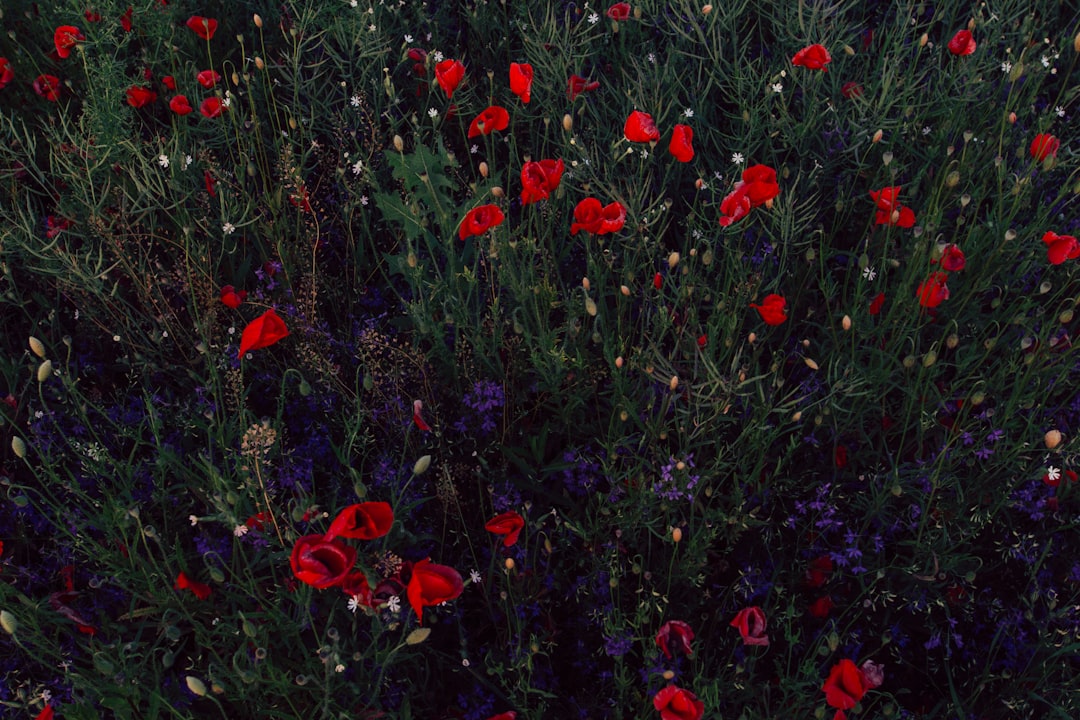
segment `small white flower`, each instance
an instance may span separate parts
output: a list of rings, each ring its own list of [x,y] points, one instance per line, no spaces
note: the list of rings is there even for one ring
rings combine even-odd
[[[249,532],[249,528],[244,524],[237,524],[234,528],[233,533],[235,537],[241,537],[245,535]]]
[[[317,139],[313,139],[310,145],[310,149],[313,151],[319,149],[321,146]]]
[[[193,514],[188,517],[190,522],[191,526],[196,526],[199,520],[198,517]]]
[[[231,107],[231,101],[232,99],[227,92],[226,96],[222,102],[223,107]]]
[[[350,99],[350,103],[352,107],[359,107],[361,103],[361,99],[359,95],[353,95]]]
[[[438,50],[434,50],[432,54],[432,58],[434,62],[438,63],[444,60],[444,56],[442,52]]]
[[[1057,117],[1061,118],[1065,117],[1065,109],[1061,106],[1056,106],[1054,110]]]
[[[390,597],[387,601],[386,605],[388,610],[393,613],[398,613],[400,610],[400,600],[399,596],[395,595]]]
[[[600,19],[597,13],[594,12],[589,15],[587,19],[590,24],[596,24]]]
[[[731,155],[731,161],[733,164],[740,165],[744,163],[745,159],[742,153],[736,152]]]
[[[877,276],[876,269],[872,266],[867,266],[862,272],[864,278],[868,280],[873,281]]]
[[[404,39],[405,43],[409,44],[413,44],[414,40],[413,36],[406,34],[405,36],[404,34]]]
[[[779,82],[775,82],[777,83],[772,84],[771,88],[774,93],[781,93],[783,90],[783,84]]]
[[[462,663],[463,667],[467,667],[466,668],[470,666],[470,661],[466,658],[462,658]]]
[[[361,604],[361,597],[358,593],[358,595],[353,595],[349,600],[347,604],[347,609],[354,613],[357,611]]]
[[[368,205],[369,201],[368,196],[364,195],[360,197],[360,201],[361,205],[366,206]]]
[[[46,689],[41,692],[41,699],[44,704],[48,705],[52,698],[51,692]]]
[[[482,581],[482,577],[477,569],[472,569],[469,576],[470,580],[473,584],[478,584]]]
[[[649,52],[646,57],[648,61],[652,64],[656,64],[657,60],[655,53],[651,52]]]
[[[1051,62],[1049,58],[1050,57],[1048,57],[1044,55],[1040,59],[1041,64],[1045,67],[1049,67]]]
[[[163,168],[168,168],[170,163],[167,154],[160,154],[158,157],[158,161],[159,165]]]
[[[183,162],[182,169],[185,170],[192,164],[193,160],[192,155],[186,155]]]
[[[1051,466],[1047,468],[1045,480],[1051,483],[1059,481],[1061,477],[1061,470],[1055,467]]]
[[[694,112],[692,108],[685,108],[683,112],[683,113],[686,118],[690,118],[694,117]]]
[[[694,229],[691,234],[693,239],[698,240],[702,239],[703,233],[698,229]]]
[[[233,224],[229,222],[225,222],[222,227],[222,230],[225,235],[230,235],[236,230]]]
[[[1012,63],[1008,61],[1003,61],[1000,66],[1002,73],[1010,73],[1012,69]]]
[[[478,150],[479,150],[478,145],[474,144],[470,146],[470,154],[477,154]]]
[[[368,27],[369,32],[376,32],[377,28],[374,24],[370,24]]]
[[[335,667],[335,672],[340,673],[344,672],[345,668],[345,666],[344,665],[339,663]]]
[[[641,153],[640,152],[642,160],[643,159],[647,159],[649,154],[647,149],[642,148]]]
[[[428,113],[429,117],[433,119],[437,117],[439,113],[437,109],[432,107],[433,108],[429,108]]]
[[[363,165],[362,160],[357,160],[355,164],[352,165],[352,171],[354,175],[359,175],[362,171]]]
[[[350,7],[356,8],[358,5],[358,0],[350,0]]]
[[[928,135],[931,133],[932,129],[930,126],[924,126],[921,131],[924,136]]]

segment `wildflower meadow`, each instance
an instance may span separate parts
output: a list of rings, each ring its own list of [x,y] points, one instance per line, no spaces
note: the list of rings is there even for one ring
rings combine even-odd
[[[0,28],[0,718],[464,720],[1076,719],[1080,713],[1080,352],[1080,122],[1080,14],[1071,0],[773,0],[592,2],[496,0],[3,0]]]

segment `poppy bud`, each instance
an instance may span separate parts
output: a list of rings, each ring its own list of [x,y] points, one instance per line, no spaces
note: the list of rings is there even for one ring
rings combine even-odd
[[[1062,437],[1062,433],[1056,429],[1051,429],[1044,434],[1044,442],[1047,449],[1053,450],[1061,443]]]
[[[841,326],[845,331],[849,331],[852,326],[852,321],[849,315],[845,315],[842,320]]]
[[[695,182],[695,186],[697,190],[702,190],[705,185],[704,181],[700,178],[698,178]]]
[[[678,263],[680,259],[680,254],[677,252],[672,252],[668,258],[668,264],[670,269],[674,269]]]
[[[876,143],[880,142],[883,136],[883,131],[879,128],[872,137],[872,143]]]
[[[1017,116],[1015,112],[1010,112],[1008,116],[1008,122],[1011,124],[1015,124],[1017,120]]]
[[[413,470],[413,475],[421,475],[429,469],[431,462],[431,455],[424,455],[415,462]]]
[[[848,45],[844,45],[843,48],[844,53],[850,56],[852,56],[855,54],[855,50],[851,47]]]
[[[673,542],[677,543],[681,542],[683,535],[681,528],[675,527],[672,532],[672,538]]]
[[[13,635],[17,632],[19,625],[17,618],[7,610],[0,611],[0,627],[6,632],[11,635]]]
[[[33,336],[30,336],[28,342],[30,348],[33,353],[40,358],[45,359],[45,346],[40,340]]]
[[[804,358],[804,364],[810,369],[815,371],[819,370],[819,366],[817,362],[810,358]]]
[[[489,174],[489,167],[486,161],[482,161],[479,165],[479,172],[483,178],[487,178]]]
[[[909,369],[915,366],[915,359],[913,355],[908,355],[903,359],[902,364],[904,368]]]
[[[934,351],[928,351],[924,356],[922,363],[924,367],[929,367],[936,363],[937,357],[937,353]]]
[[[393,146],[396,151],[401,152],[403,151],[404,143],[402,137],[399,135],[395,135],[393,138]]]
[[[25,459],[27,452],[27,448],[25,443],[19,436],[13,436],[11,443],[11,447],[14,454],[20,459]]]
[[[673,375],[669,382],[669,388],[673,393],[677,389],[679,381],[678,376]]]
[[[949,335],[946,340],[946,346],[950,349],[954,349],[958,346],[959,340],[958,336],[954,333]]]
[[[672,680],[674,677],[674,672],[670,670],[666,670],[662,675],[662,677],[666,680]]]
[[[947,175],[946,182],[946,186],[949,188],[955,188],[959,184],[960,176],[959,172],[954,170]]]
[[[1023,63],[1017,62],[1010,73],[1009,78],[1010,82],[1016,82],[1023,74],[1025,69]]]
[[[257,28],[263,28],[263,20],[259,14],[253,14],[253,21]]]
[[[1073,44],[1074,50],[1078,53],[1080,53],[1080,32],[1074,38]]]
[[[703,15],[707,15],[711,13],[714,7],[710,4],[705,4],[701,10]]]
[[[627,285],[623,285],[620,287],[620,291],[623,296],[628,296],[632,293],[630,293],[630,290]]]
[[[589,316],[594,317],[597,315],[598,309],[596,303],[592,300],[593,299],[586,294],[585,303],[585,307],[586,311]]]
[[[919,47],[925,47],[928,43],[929,38],[927,33],[923,33],[920,38],[919,43]]]
[[[792,421],[797,422],[801,420],[802,415],[802,411],[796,411],[792,416]]]
[[[265,69],[265,64],[261,57],[257,56],[254,59],[255,66],[260,71]]]
[[[515,566],[515,562],[513,558],[507,557],[504,562],[504,566],[507,571],[513,570]]]
[[[890,165],[894,157],[892,151],[887,151],[883,153],[882,158],[883,165],[886,167]]]
[[[49,379],[53,374],[53,365],[50,360],[46,360],[40,364],[37,370],[36,376],[39,383],[43,383]]]
[[[564,130],[568,132],[572,130],[573,124],[572,116],[568,113],[563,115],[562,124]]]
[[[584,290],[589,291],[591,288],[591,284],[588,278],[583,276],[582,281],[582,286]]]
[[[624,359],[622,356],[618,356],[615,360],[615,364],[617,368],[622,368],[624,364]]]
[[[752,332],[747,336],[747,341],[751,344],[753,344],[756,340],[756,334]]]
[[[407,256],[406,261],[409,267],[414,268],[417,266],[418,262],[417,256],[414,252],[410,251]]]
[[[496,186],[491,189],[492,196],[497,198],[501,198],[505,195],[503,188],[500,186]]]
[[[240,82],[240,78],[237,72],[233,71],[230,78],[234,86],[239,86]]]
[[[189,675],[184,679],[189,690],[195,695],[199,697],[204,697],[207,693],[207,687],[199,678]]]
[[[1067,309],[1060,314],[1058,319],[1060,323],[1064,325],[1070,323],[1073,319],[1074,315],[1074,311],[1071,309]]]

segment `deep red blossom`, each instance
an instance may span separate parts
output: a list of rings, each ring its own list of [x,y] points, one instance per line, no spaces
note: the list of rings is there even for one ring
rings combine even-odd
[[[820,597],[816,600],[807,608],[810,615],[816,618],[821,619],[826,619],[831,611],[835,606],[830,595]]]
[[[599,81],[590,81],[575,74],[571,76],[568,81],[568,85],[567,94],[570,101],[574,101],[581,93],[593,91],[599,88]]]
[[[61,83],[58,77],[52,75],[42,74],[35,79],[32,86],[36,94],[49,101],[54,102],[59,100],[61,93]]]
[[[741,609],[729,625],[739,630],[744,645],[755,646],[768,646],[770,641],[765,631],[767,624],[765,614],[758,605]]]
[[[690,126],[683,124],[676,124],[673,129],[672,136],[669,145],[669,150],[674,157],[680,162],[690,162],[693,158],[695,153],[692,145],[693,131]]]
[[[747,194],[745,184],[743,183],[738,183],[733,191],[726,196],[722,201],[720,206],[721,216],[719,219],[719,224],[724,227],[728,226],[748,215],[752,207],[751,202]]]
[[[220,98],[212,96],[205,99],[200,105],[200,113],[206,118],[211,119],[219,117],[226,107]]]
[[[624,124],[624,135],[626,139],[632,142],[651,142],[659,139],[660,134],[651,116],[647,113],[635,110],[631,112]]]
[[[284,322],[276,313],[274,309],[270,308],[252,321],[243,329],[238,356],[242,358],[247,352],[268,347],[288,336],[289,332]]]
[[[219,73],[212,69],[207,69],[198,73],[196,78],[198,83],[203,87],[207,89],[211,89],[220,81],[222,76]]]
[[[976,43],[970,31],[965,29],[957,32],[947,44],[949,51],[956,56],[967,56],[973,54],[976,49]]]
[[[459,228],[459,239],[464,240],[469,237],[481,235],[490,229],[499,225],[504,221],[504,214],[498,206],[492,204],[488,204],[474,208],[467,213]]]
[[[661,720],[700,720],[704,714],[704,704],[691,692],[673,685],[669,685],[661,689],[654,697],[653,702],[654,708],[660,712]]]
[[[63,60],[69,57],[72,49],[80,42],[84,42],[86,38],[78,27],[68,25],[64,25],[56,28],[54,32],[54,43],[57,55]]]
[[[870,686],[862,671],[849,659],[843,659],[837,664],[833,666],[827,679],[821,689],[826,693],[826,704],[839,710],[833,720],[843,720],[845,716],[843,711],[853,708],[863,697]]]
[[[177,577],[174,585],[174,589],[181,590],[189,590],[200,600],[205,600],[210,596],[211,592],[210,586],[204,583],[192,580],[187,576],[185,572],[181,571]]]
[[[88,9],[84,11],[84,17],[88,23],[96,23],[102,21],[102,16],[98,12]]]
[[[351,505],[341,510],[328,529],[324,537],[325,541],[339,537],[349,539],[370,540],[379,538],[387,534],[392,526],[394,521],[393,509],[388,502],[366,502]]]
[[[831,61],[831,57],[827,49],[822,44],[812,44],[798,51],[792,59],[792,63],[797,66],[801,66],[813,70],[827,71],[827,64]]]
[[[318,589],[323,589],[341,584],[345,580],[356,561],[357,553],[356,549],[338,540],[327,540],[321,535],[313,534],[298,538],[290,557],[290,565],[296,578],[301,581]]]
[[[200,16],[192,16],[186,22],[186,26],[200,38],[207,41],[211,40],[218,26],[217,20]]]
[[[786,299],[779,295],[775,294],[769,294],[763,299],[761,305],[752,303],[748,306],[757,309],[762,319],[770,326],[777,326],[786,321],[788,317],[785,311],[786,305]]]
[[[885,295],[883,292],[879,292],[872,300],[869,306],[869,315],[879,315],[885,300]]]
[[[141,108],[156,101],[158,94],[149,88],[140,86],[132,86],[127,89],[125,93],[128,104],[135,108]]]
[[[663,276],[658,271],[654,276],[653,281],[654,289],[659,290],[662,288],[663,282]]]
[[[509,119],[509,114],[507,110],[499,106],[490,106],[481,112],[471,123],[468,133],[468,137],[472,138],[478,135],[488,135],[495,131],[503,131],[508,127]]]
[[[54,720],[54,708],[50,705],[46,705],[38,714],[35,718],[35,720]]]
[[[860,83],[852,81],[844,83],[841,89],[841,94],[848,99],[852,99],[863,95],[863,89]]]
[[[607,17],[616,21],[625,21],[629,19],[631,8],[628,2],[619,2],[610,6],[606,13]]]
[[[191,113],[193,109],[185,95],[177,95],[170,100],[169,107],[175,114],[183,116]]]
[[[876,205],[875,223],[879,225],[885,224],[908,228],[912,227],[916,219],[913,211],[899,203],[897,199],[902,189],[900,186],[884,187],[883,189],[869,192]]]
[[[1041,240],[1047,245],[1048,261],[1054,265],[1059,265],[1068,260],[1080,257],[1080,244],[1074,236],[1066,235],[1058,235],[1051,231],[1047,231]]]
[[[510,89],[512,93],[519,97],[522,102],[526,104],[530,103],[532,85],[534,73],[531,64],[523,63],[511,63],[509,75]]]
[[[165,88],[171,91],[176,91],[176,84],[175,79],[172,75],[168,75],[161,78],[161,82]]]
[[[446,94],[448,99],[452,99],[453,94],[465,76],[465,67],[460,61],[452,59],[446,59],[435,66],[436,81]]]
[[[571,234],[575,235],[582,230],[595,235],[602,235],[621,230],[625,224],[626,212],[624,206],[617,202],[613,202],[603,207],[598,199],[590,197],[584,199],[577,204],[574,211],[574,221],[571,226]]]
[[[522,204],[528,204],[547,199],[560,183],[565,167],[564,160],[545,160],[529,162],[524,165],[521,172],[521,179],[523,187],[521,198]]]
[[[694,639],[695,635],[690,625],[684,621],[670,620],[662,624],[655,639],[656,643],[667,659],[672,658],[672,649],[678,649],[689,658],[693,655],[691,643]]]
[[[944,247],[940,263],[942,269],[951,272],[955,272],[963,270],[966,265],[966,259],[964,254],[960,248],[954,243],[950,243]]]
[[[237,309],[243,303],[247,296],[247,292],[243,290],[239,291],[235,290],[234,286],[230,285],[226,285],[221,288],[220,295],[221,302],[232,309]]]
[[[407,587],[407,598],[421,625],[423,608],[437,605],[455,599],[460,596],[464,588],[463,581],[459,573],[452,567],[432,563],[429,558],[413,564]]]
[[[132,20],[133,12],[133,8],[129,6],[125,12],[121,16],[120,21],[122,29],[126,32],[131,32],[133,28]]]
[[[780,191],[777,181],[777,175],[775,169],[762,164],[758,164],[748,167],[742,174],[742,181],[745,185],[745,192],[754,208],[764,204],[766,205],[778,195]]]
[[[216,197],[215,187],[216,181],[209,170],[204,170],[204,185],[208,195],[212,198]]]
[[[489,520],[485,525],[485,530],[494,534],[505,536],[502,543],[506,547],[510,547],[516,543],[525,524],[524,518],[519,513],[512,511],[507,511],[496,516]]]
[[[917,293],[919,303],[922,307],[931,308],[936,308],[945,300],[949,298],[949,290],[946,284],[948,277],[948,272],[932,272],[929,277],[918,286]]]
[[[809,567],[804,576],[807,586],[811,588],[818,588],[824,585],[829,579],[829,575],[833,572],[834,566],[833,561],[829,555],[821,555],[810,562]]]
[[[423,402],[418,399],[413,401],[413,423],[420,431],[427,432],[431,431],[431,428],[422,417]]]
[[[14,72],[9,61],[6,57],[0,57],[0,89],[2,89],[8,85],[14,78]]]
[[[1055,157],[1060,147],[1060,140],[1051,134],[1041,133],[1034,138],[1030,147],[1030,156],[1038,162],[1042,162],[1048,157]]]

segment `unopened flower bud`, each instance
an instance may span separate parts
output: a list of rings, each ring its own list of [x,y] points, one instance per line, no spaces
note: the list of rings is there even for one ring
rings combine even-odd
[[[695,181],[695,186],[697,190],[702,190],[705,185],[703,179],[699,178]]]
[[[19,625],[17,618],[7,610],[0,611],[0,627],[6,632],[11,635],[13,635],[17,632]]]
[[[263,26],[263,20],[259,14],[253,14],[253,21],[256,27],[261,29]]]
[[[508,571],[513,570],[515,566],[515,562],[513,558],[507,557],[504,562],[504,566]]]
[[[801,420],[802,415],[802,411],[796,411],[792,416],[792,421],[797,422]]]
[[[677,389],[679,382],[678,376],[673,375],[669,382],[669,387],[670,391],[674,391]]]
[[[562,121],[562,125],[565,131],[570,132],[573,126],[573,120],[571,115],[568,113],[564,115]]]
[[[1044,443],[1047,448],[1048,449],[1052,450],[1058,447],[1062,439],[1062,433],[1056,429],[1051,429],[1044,434]]]
[[[588,277],[582,277],[582,286],[584,290],[589,291],[591,288],[591,284]]]
[[[186,684],[189,690],[195,695],[199,697],[203,697],[206,696],[208,690],[204,682],[197,677],[188,675],[185,679]]]
[[[238,73],[233,71],[230,78],[234,86],[240,86],[240,78]]]
[[[622,356],[618,356],[615,360],[615,364],[617,368],[622,368],[624,364],[624,359]]]
[[[919,40],[919,47],[925,47],[928,43],[929,39],[927,33],[923,33]]]
[[[296,130],[298,126],[297,120],[293,117],[290,117],[288,120],[288,124],[291,130]]]
[[[623,296],[627,296],[631,295],[629,287],[625,285],[620,286],[620,291]]]
[[[714,7],[710,4],[707,4],[702,7],[701,11],[703,15],[707,15],[711,13]]]
[[[1078,53],[1080,53],[1080,32],[1074,38],[1073,44],[1074,50]]]
[[[959,172],[954,170],[947,175],[946,182],[946,186],[949,188],[954,188],[958,185],[960,180],[960,176]]]
[[[845,315],[842,319],[841,323],[843,330],[848,331],[852,328],[852,321],[849,315]]]
[[[256,68],[261,71],[265,69],[265,64],[261,57],[255,55],[254,61]]]
[[[497,198],[501,198],[505,195],[503,188],[500,186],[496,186],[491,189],[491,193],[493,197]]]
[[[53,365],[50,360],[46,360],[40,364],[37,370],[36,376],[39,383],[43,383],[53,376]]]
[[[879,128],[872,137],[872,143],[876,143],[880,142],[883,136],[883,131]]]
[[[890,165],[894,157],[892,151],[887,151],[883,153],[882,158],[883,165],[887,167]]]
[[[30,348],[33,353],[40,358],[44,359],[46,350],[44,344],[37,338],[33,336],[30,336],[28,342]]]
[[[479,171],[482,177],[487,178],[489,174],[489,167],[486,161],[481,161],[479,165]]]
[[[27,452],[27,448],[25,442],[19,436],[12,436],[11,447],[14,454],[20,459],[25,459]]]
[[[393,146],[396,151],[402,152],[404,148],[404,141],[400,135],[395,134],[393,138]]]
[[[949,335],[946,339],[946,344],[947,348],[951,349],[955,349],[958,345],[959,341],[958,335],[954,333]]]
[[[748,334],[747,341],[751,344],[753,344],[756,340],[756,333],[752,332]]]
[[[673,542],[678,543],[682,541],[683,535],[683,531],[677,527],[672,530],[672,538]]]
[[[415,462],[413,470],[413,475],[421,475],[429,469],[431,462],[431,455],[429,454],[421,457]]]
[[[667,261],[670,269],[674,269],[679,262],[680,258],[680,254],[677,252],[672,252],[669,256]]]
[[[819,366],[817,362],[810,358],[804,358],[804,364],[810,369],[815,371],[819,370]]]

